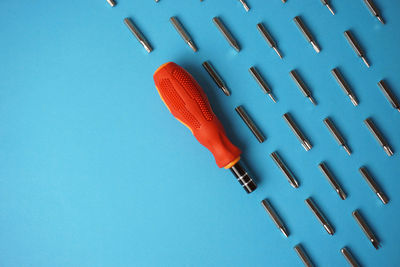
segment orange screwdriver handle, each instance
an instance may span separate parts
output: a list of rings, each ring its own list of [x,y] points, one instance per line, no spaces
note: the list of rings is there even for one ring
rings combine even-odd
[[[174,117],[189,128],[198,141],[212,153],[218,167],[230,168],[237,163],[240,159],[241,150],[232,144],[226,135],[225,131],[221,123],[213,112],[206,95],[200,86],[192,76],[184,69],[173,62],[169,62],[159,67],[154,74],[154,81],[161,98]]]

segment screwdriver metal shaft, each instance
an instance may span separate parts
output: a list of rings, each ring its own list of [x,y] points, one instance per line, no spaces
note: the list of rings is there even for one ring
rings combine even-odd
[[[294,19],[294,21],[297,26],[300,30],[306,39],[313,47],[316,52],[319,53],[321,49],[320,48],[309,30],[305,25],[301,18],[298,16],[297,15]]]
[[[333,75],[337,82],[346,94],[350,99],[354,106],[358,106],[358,102],[357,97],[356,97],[348,84],[341,73],[338,68],[335,68],[331,70],[331,74]]]
[[[117,3],[113,0],[107,0],[107,1],[111,7],[114,7],[116,4]]]
[[[372,0],[364,0],[364,2],[374,17],[375,16],[382,24],[386,24],[385,23],[379,11],[375,5]]]
[[[194,42],[191,38],[190,36],[184,28],[178,18],[174,16],[170,18],[170,21],[174,27],[180,35],[184,41],[188,44],[191,49],[195,52],[197,51],[197,48]]]
[[[360,267],[359,263],[358,263],[350,252],[348,248],[344,247],[341,250],[341,252],[345,258],[351,266],[352,267]]]
[[[263,78],[258,71],[255,66],[252,66],[249,70],[250,73],[264,92],[264,93],[268,94],[271,99],[276,103],[276,101],[273,95],[271,90]]]
[[[325,5],[332,14],[332,15],[336,15],[335,14],[331,6],[330,5],[330,1],[328,0],[321,0],[322,4]]]
[[[130,18],[126,18],[125,17],[124,22],[129,29],[139,42],[141,43],[148,53],[152,52],[152,48],[146,39],[136,26],[135,26]]]
[[[382,80],[378,82],[378,85],[381,90],[385,96],[392,106],[400,112],[400,103],[399,101],[392,91],[389,87],[387,83],[383,80]]]
[[[290,75],[295,82],[296,84],[303,94],[305,96],[315,105],[317,105],[317,104],[312,95],[311,92],[308,87],[301,78],[297,72],[298,71],[293,70],[291,72],[290,70]]]
[[[304,266],[309,267],[313,267],[314,265],[302,246],[300,245],[302,244],[297,244],[294,248],[294,249],[302,261],[304,265]]]
[[[282,56],[280,52],[277,47],[277,45],[275,41],[265,27],[262,23],[259,23],[258,22],[257,27],[262,36],[271,48],[275,49],[274,50],[281,59],[282,57]]]
[[[375,248],[378,249],[379,249],[380,245],[380,243],[376,236],[372,231],[368,224],[367,223],[361,215],[358,210],[354,210],[352,214],[354,218],[366,236],[370,241]]]
[[[387,141],[382,134],[375,125],[371,117],[364,120],[364,122],[365,124],[370,131],[378,142],[383,148],[388,156],[392,156],[394,153]]]
[[[288,124],[291,129],[301,143],[305,150],[307,151],[311,149],[312,147],[311,143],[308,140],[303,133],[299,128],[289,113],[285,113],[283,116],[283,117]]]
[[[213,66],[210,61],[204,61],[202,65],[217,85],[224,93],[225,95],[230,96],[230,92],[228,89],[228,88],[225,83],[220,76],[215,70]]]
[[[265,138],[261,131],[258,128],[253,121],[248,115],[243,106],[239,106],[235,108],[236,111],[248,127],[259,142],[261,143],[265,141]]]
[[[369,186],[372,190],[378,197],[383,203],[383,204],[387,204],[389,201],[388,197],[386,195],[383,191],[375,181],[370,173],[365,166],[364,166],[360,168],[359,171]]]
[[[345,200],[347,196],[346,195],[342,188],[336,180],[332,173],[324,162],[321,162],[318,166],[322,173],[324,174],[328,181],[337,193],[342,200]]]
[[[368,61],[367,60],[365,53],[354,36],[350,30],[348,30],[344,32],[344,35],[347,40],[357,55],[357,56],[361,58],[367,67],[370,67],[370,65]]]
[[[250,9],[249,7],[245,0],[239,0],[239,1],[243,6],[247,13]]]
[[[310,209],[318,220],[322,225],[327,232],[328,234],[333,235],[335,231],[334,230],[325,217],[316,205],[314,201],[310,197],[306,199],[305,202]]]
[[[330,118],[329,119],[328,117],[323,120],[328,129],[333,136],[339,144],[339,145],[343,147],[346,152],[350,155],[351,153],[351,151],[346,143],[345,139],[343,137],[339,131],[337,129]]]
[[[270,154],[271,157],[279,168],[284,174],[287,178],[289,182],[294,188],[298,188],[299,186],[299,184],[297,180],[293,174],[283,161],[279,155],[277,151],[274,152]]]
[[[285,226],[280,218],[267,199],[265,199],[260,202],[273,221],[279,230],[287,237],[289,236],[289,234]]]
[[[223,35],[230,45],[238,52],[240,51],[240,48],[237,42],[229,30],[228,30],[220,19],[219,17],[214,17],[213,20],[214,23],[219,30]]]

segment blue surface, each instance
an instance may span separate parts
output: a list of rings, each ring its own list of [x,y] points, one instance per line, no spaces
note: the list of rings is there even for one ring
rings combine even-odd
[[[339,248],[348,246],[363,266],[400,266],[399,239],[400,115],[385,99],[376,84],[382,78],[386,79],[400,98],[400,34],[400,1],[376,1],[387,23],[383,27],[369,12],[362,1],[331,1],[337,13],[334,17],[318,0],[297,1],[289,0],[285,5],[279,0],[263,1],[247,0],[252,9],[247,14],[237,0],[205,1],[136,1],[120,0],[113,9],[105,1],[0,1],[1,42],[0,57],[0,230],[0,266],[303,266],[292,247],[301,242],[317,266],[347,266]],[[205,89],[214,108],[235,143],[243,149],[246,162],[258,181],[259,189],[247,196],[229,172],[217,168],[210,153],[196,142],[190,132],[170,115],[157,94],[151,77],[157,67],[167,61],[174,61],[188,69]],[[376,252],[350,215],[354,209],[360,209],[381,241],[383,247]],[[315,146],[306,153],[280,116],[289,110]],[[233,110],[242,103],[269,139],[260,145]],[[371,115],[396,152],[391,159],[384,153],[362,122]],[[362,165],[366,165],[390,198],[389,204],[383,205],[367,186],[357,170]],[[306,207],[304,199],[311,195],[337,230],[334,236],[329,236]],[[299,179],[301,185],[297,190],[291,187],[268,155],[277,149]],[[348,194],[348,200],[340,200],[316,166],[322,161],[327,162]],[[330,69],[340,67],[361,102],[357,108],[353,106],[330,74]],[[267,196],[285,222],[291,234],[287,239],[277,230],[259,202]],[[321,121],[329,115],[344,134],[353,153],[350,157],[339,147]],[[238,54],[229,46],[210,20],[218,14],[240,42],[242,49]],[[351,28],[364,48],[373,67],[367,69],[350,48],[342,34]],[[154,51],[148,55],[123,24],[124,17],[131,17],[153,45]],[[232,97],[224,96],[201,66],[204,60],[210,60],[232,90]],[[291,19],[300,14],[322,48],[321,54],[316,54],[300,33]],[[318,103],[316,108],[302,95],[288,74],[293,67],[298,70],[311,89]],[[175,14],[185,26],[200,49],[194,54],[167,20]],[[251,65],[257,66],[279,101],[275,104],[263,93],[248,72]],[[266,44],[256,29],[256,23],[264,21],[285,57],[282,61]]]

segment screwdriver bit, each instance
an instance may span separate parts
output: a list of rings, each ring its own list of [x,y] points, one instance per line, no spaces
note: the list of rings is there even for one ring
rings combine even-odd
[[[378,197],[383,203],[383,204],[387,204],[389,201],[388,197],[386,195],[383,191],[378,185],[375,181],[370,173],[364,165],[363,167],[359,168],[359,171],[369,186],[372,190]]]
[[[339,131],[337,129],[330,118],[329,119],[328,117],[323,120],[328,129],[333,136],[339,144],[339,145],[343,147],[346,152],[350,155],[351,155],[351,151],[346,143],[345,139],[343,137]]]
[[[325,5],[332,14],[332,15],[336,15],[335,14],[331,6],[330,5],[330,1],[328,0],[321,0],[322,4]]]
[[[107,2],[111,5],[109,6],[114,7],[116,4],[117,3],[113,0],[107,0]]]
[[[258,29],[262,36],[271,48],[275,49],[274,50],[281,59],[282,57],[282,56],[279,50],[275,41],[265,27],[262,23],[258,23],[257,26]]]
[[[361,58],[367,67],[371,67],[370,66],[369,62],[368,62],[365,54],[358,42],[353,35],[350,30],[348,30],[344,32],[345,37],[357,55],[357,56]]]
[[[310,209],[327,232],[328,234],[333,235],[335,231],[334,230],[325,217],[316,205],[314,201],[310,197],[306,199],[305,202]]]
[[[365,3],[372,14],[374,16],[383,24],[385,24],[385,23],[379,11],[375,5],[372,0],[364,0],[364,4]]]
[[[388,156],[392,156],[394,153],[390,146],[382,134],[375,125],[372,119],[373,118],[368,118],[364,120],[364,122],[367,127],[374,136],[378,142],[383,148],[387,154]]]
[[[352,91],[350,87],[339,70],[338,68],[335,68],[331,70],[331,74],[333,75],[337,82],[346,94],[350,99],[354,106],[356,106],[358,105],[358,101],[356,97]]]
[[[195,44],[189,35],[180,22],[177,17],[174,16],[170,18],[170,21],[182,38],[189,46],[194,52],[197,52],[197,48]]]
[[[359,263],[358,263],[350,252],[348,248],[344,247],[341,250],[341,252],[345,258],[351,266],[352,267],[360,267]]]
[[[261,143],[265,141],[265,137],[264,136],[258,128],[253,121],[248,115],[243,106],[239,106],[235,108],[236,111],[248,127],[259,142]]]
[[[270,154],[270,155],[273,160],[279,168],[284,174],[287,178],[289,182],[294,188],[298,188],[299,186],[299,184],[297,180],[293,174],[283,161],[279,155],[277,151],[274,152]]]
[[[309,257],[306,253],[304,249],[301,245],[302,244],[297,244],[294,248],[294,249],[302,261],[304,265],[304,266],[309,267],[313,267],[314,265],[311,261]]]
[[[271,90],[265,81],[256,68],[257,67],[252,66],[249,70],[250,73],[262,89],[266,94],[268,94],[271,99],[276,103],[276,101],[273,95]]]
[[[210,61],[204,61],[202,65],[217,85],[224,93],[226,96],[230,96],[230,92],[228,89],[228,88],[225,83],[219,75],[215,70],[213,66]]]
[[[336,180],[332,173],[324,162],[321,162],[318,166],[322,173],[324,174],[328,181],[334,189],[338,194],[342,200],[345,200],[347,196],[339,184]]]
[[[315,105],[318,105],[312,96],[311,92],[308,87],[301,78],[297,72],[298,71],[293,70],[291,72],[290,70],[290,75],[295,82],[298,87],[307,98]]]
[[[289,234],[285,226],[280,218],[267,199],[265,199],[260,202],[269,215],[275,224],[282,233],[287,237],[289,236]]]
[[[139,42],[141,43],[148,53],[152,52],[152,48],[148,42],[136,26],[135,26],[130,18],[126,18],[125,17],[124,22]]]
[[[378,82],[378,85],[381,90],[387,99],[395,109],[397,109],[400,113],[400,103],[392,91],[384,80],[382,80]]]
[[[309,30],[305,25],[299,15],[294,18],[294,21],[297,26],[300,30],[306,39],[313,47],[316,52],[319,53],[321,49],[319,47],[317,43],[313,37]]]
[[[250,9],[249,7],[245,0],[239,0],[239,1],[243,6],[247,13]]]
[[[301,143],[305,150],[307,151],[311,149],[312,147],[311,143],[308,140],[302,132],[294,121],[289,113],[285,113],[283,116],[283,117],[288,124],[291,129]]]
[[[380,242],[379,241],[366,222],[359,212],[358,210],[354,210],[352,214],[354,218],[366,236],[370,241],[375,248],[378,249],[379,249],[380,245]]]
[[[214,17],[212,20],[216,26],[223,35],[230,45],[238,52],[240,51],[240,48],[237,42],[232,35],[228,30],[220,19],[219,17]]]

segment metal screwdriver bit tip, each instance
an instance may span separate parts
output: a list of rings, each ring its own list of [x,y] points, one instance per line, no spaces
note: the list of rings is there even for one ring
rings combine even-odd
[[[141,43],[148,53],[149,53],[153,50],[152,48],[146,39],[136,26],[135,26],[130,18],[126,18],[125,17],[124,22],[129,29],[139,42]]]
[[[299,128],[289,113],[285,113],[283,116],[283,117],[295,135],[301,143],[303,147],[306,151],[309,151],[312,147],[312,146],[301,130]]]
[[[381,15],[380,16],[380,12],[372,0],[364,0],[364,2],[370,11],[372,15],[376,17],[382,24],[386,24],[385,23]]]
[[[254,79],[264,92],[264,93],[268,94],[273,101],[276,102],[275,98],[273,97],[272,92],[265,80],[258,71],[255,66],[253,66],[249,68],[249,71],[252,76]]]
[[[291,70],[289,74],[303,94],[303,95],[309,99],[312,104],[317,105],[317,104],[312,95],[310,90],[298,73],[294,70]]]
[[[237,42],[230,32],[225,26],[219,17],[214,17],[212,20],[216,26],[223,35],[230,45],[238,52],[240,51],[240,48]]]
[[[291,186],[295,188],[299,188],[299,184],[297,180],[293,174],[281,158],[277,151],[274,152],[270,154],[270,155],[273,160],[281,171],[283,172]]]
[[[245,0],[239,0],[246,12],[248,12],[250,9],[248,5]]]
[[[365,220],[361,215],[358,210],[354,210],[352,214],[354,219],[355,219],[358,224],[368,239],[372,244],[375,248],[375,249],[379,249],[380,245],[380,243],[379,241]]]
[[[178,19],[178,18],[174,16],[170,18],[171,25],[172,24],[181,37],[189,46],[194,52],[197,52],[197,48],[190,36],[185,29],[182,24]]]
[[[310,209],[321,224],[327,232],[328,234],[333,235],[335,232],[333,228],[330,224],[326,218],[320,210],[312,199],[311,197],[310,197],[306,199],[305,202]]]
[[[369,171],[364,166],[360,168],[359,171],[371,189],[378,197],[383,203],[383,204],[387,204],[389,201],[388,197],[386,195],[373,178]]]
[[[314,265],[302,246],[300,245],[302,244],[297,244],[294,248],[295,252],[297,253],[304,265],[304,266],[309,267],[313,267]]]
[[[238,114],[248,127],[259,142],[261,143],[265,141],[265,137],[264,136],[257,126],[256,126],[254,122],[249,116],[245,110],[243,106],[239,106],[235,108],[235,109]]]
[[[323,162],[321,162],[318,166],[321,171],[325,176],[332,187],[342,200],[345,200],[347,196],[346,195],[342,188],[335,178],[331,171],[328,169],[327,165]]]
[[[344,247],[341,250],[341,252],[345,258],[351,266],[352,267],[360,267],[360,264],[358,263],[350,252],[348,248]]]
[[[400,103],[396,96],[395,96],[393,92],[389,87],[387,83],[383,80],[382,80],[378,82],[378,85],[381,90],[386,98],[392,106],[394,108],[400,111]]]
[[[358,105],[358,101],[356,97],[351,89],[349,85],[338,68],[335,68],[331,70],[331,73],[337,82],[345,93],[350,99],[350,100],[354,106],[356,106]]]
[[[274,49],[274,50],[281,59],[282,57],[282,56],[278,48],[277,49],[277,44],[270,34],[267,30],[263,23],[259,23],[258,22],[257,27],[260,33],[264,39],[268,44],[270,47]]]
[[[365,53],[361,47],[359,43],[350,30],[348,30],[344,32],[344,35],[347,40],[351,46],[353,50],[354,50],[358,57],[360,57],[367,67],[370,67],[370,65],[366,58]]]
[[[383,135],[378,129],[372,119],[373,118],[368,118],[364,120],[364,122],[365,124],[370,131],[378,142],[382,147],[388,156],[392,156],[394,153],[391,148],[386,139]]]
[[[275,210],[271,205],[267,199],[265,199],[261,201],[261,204],[269,215],[279,230],[287,237],[289,236],[289,234],[286,228],[281,219],[278,215]]]
[[[116,4],[117,3],[113,0],[107,0],[107,1],[111,7],[114,7]]]
[[[352,153],[347,145],[345,140],[343,136],[336,127],[331,119],[327,117],[323,121],[326,126],[339,145],[342,146],[349,155]]]
[[[228,88],[225,83],[220,76],[216,71],[211,63],[212,62],[206,61],[202,63],[202,65],[207,72],[211,77],[218,87],[223,91],[225,95],[230,96],[230,92],[228,89]]]
[[[296,16],[293,20],[306,39],[313,47],[316,52],[319,53],[320,51],[321,50],[316,41],[309,30],[305,25],[300,16]]]

